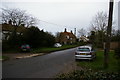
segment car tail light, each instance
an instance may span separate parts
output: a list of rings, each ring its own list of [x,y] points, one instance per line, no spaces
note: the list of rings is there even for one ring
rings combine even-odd
[[[27,47],[25,48],[29,48],[31,47]]]
[[[92,55],[91,51],[90,53],[86,54],[88,55]]]

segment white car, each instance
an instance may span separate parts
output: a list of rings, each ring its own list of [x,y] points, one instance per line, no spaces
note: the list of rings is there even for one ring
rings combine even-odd
[[[55,42],[54,47],[60,47],[63,46],[59,43],[56,43]]]
[[[78,47],[75,53],[75,57],[76,61],[78,59],[86,59],[91,60],[96,57],[96,53],[95,52],[91,46],[82,46]]]

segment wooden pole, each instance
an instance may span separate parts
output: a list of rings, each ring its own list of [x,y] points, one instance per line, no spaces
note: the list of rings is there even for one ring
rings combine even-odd
[[[110,60],[108,60],[110,49],[110,42],[111,36],[112,24],[112,20],[113,10],[113,6],[114,0],[110,0],[109,5],[109,15],[108,20],[107,33],[106,41],[104,53],[104,68],[108,68],[108,61]]]

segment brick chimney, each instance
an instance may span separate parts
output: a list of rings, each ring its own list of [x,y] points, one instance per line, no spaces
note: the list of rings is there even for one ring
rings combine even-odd
[[[66,27],[64,32],[68,32],[67,31]]]
[[[71,33],[74,33],[72,31],[71,29]]]

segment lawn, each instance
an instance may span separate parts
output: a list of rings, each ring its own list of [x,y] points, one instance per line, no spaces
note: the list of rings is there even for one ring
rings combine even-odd
[[[56,51],[67,49],[77,47],[79,45],[64,45],[61,47],[57,47],[59,48],[53,47],[49,47],[39,48],[33,49],[33,51],[31,52],[36,53],[47,53],[51,52]]]
[[[117,59],[116,59],[114,55],[114,51],[111,51],[109,54],[109,67],[106,69],[105,70],[103,66],[104,62],[104,52],[102,51],[97,51],[96,57],[97,58],[92,61],[79,61],[78,60],[77,65],[87,69],[91,69],[95,71],[100,71],[101,70],[107,72],[117,72],[119,68]]]

